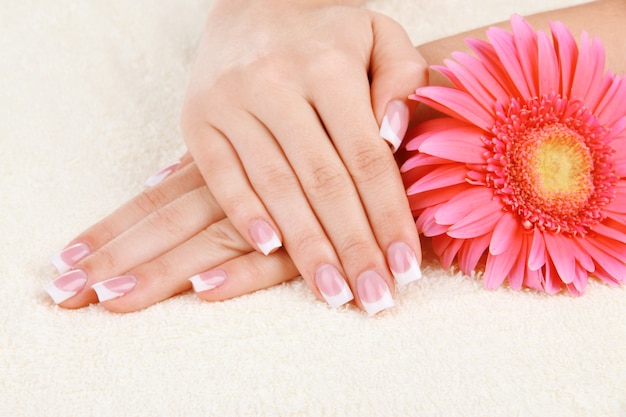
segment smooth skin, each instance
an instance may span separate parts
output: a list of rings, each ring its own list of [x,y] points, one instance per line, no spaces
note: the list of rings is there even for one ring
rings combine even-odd
[[[59,305],[69,308],[79,308],[98,301],[90,285],[118,275],[130,273],[138,278],[137,286],[127,295],[101,303],[110,311],[125,312],[142,309],[191,288],[188,278],[196,274],[216,268],[226,272],[229,278],[215,289],[198,293],[201,298],[210,301],[224,300],[287,281],[299,275],[297,265],[282,248],[267,256],[260,253],[241,235],[208,189],[198,167],[188,156],[176,171],[156,186],[146,190],[113,213],[75,238],[68,245],[85,242],[93,252],[74,266],[87,272],[88,281],[84,289]],[[626,50],[615,33],[622,30],[622,23],[626,17],[626,0],[606,0],[532,16],[528,19],[535,28],[546,28],[549,20],[562,20],[575,35],[585,30],[592,35],[601,38],[607,51],[607,66],[617,73],[626,73]],[[484,28],[423,45],[417,49],[433,64],[441,63],[453,50],[466,50],[461,40],[467,36],[484,38]],[[422,121],[431,116],[431,112],[421,108],[416,117]],[[440,84],[446,82],[434,74],[430,82]],[[324,299],[313,285],[313,291],[319,299]],[[140,253],[129,249],[143,247]]]

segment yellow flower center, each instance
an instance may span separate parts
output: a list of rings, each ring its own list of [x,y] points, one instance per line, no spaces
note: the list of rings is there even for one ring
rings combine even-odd
[[[588,148],[579,135],[562,126],[551,125],[534,134],[535,144],[534,149],[530,149],[530,167],[534,172],[534,182],[542,201],[539,205],[545,209],[556,210],[561,214],[581,208],[586,202],[593,189],[593,185],[591,173],[592,165],[592,159]]]

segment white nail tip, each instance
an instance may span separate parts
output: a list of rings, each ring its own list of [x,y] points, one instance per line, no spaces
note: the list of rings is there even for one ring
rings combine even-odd
[[[123,296],[132,290],[137,285],[137,279],[133,276],[123,276],[110,279],[93,285],[92,288],[95,291],[100,302],[106,301]]]
[[[370,303],[363,300],[361,301],[365,310],[369,316],[372,316],[383,310],[396,306],[390,293],[387,291],[378,301]]]
[[[219,286],[225,281],[225,277],[220,277],[220,276],[209,279],[203,279],[200,274],[198,274],[188,279],[192,284],[193,288],[195,292],[200,292],[212,290]]]
[[[332,296],[325,294],[321,289],[320,292],[328,304],[333,308],[337,308],[353,300],[354,297],[348,285],[344,280],[341,291],[337,294]]]
[[[58,272],[62,274],[70,270],[71,266],[67,264],[62,260],[61,255],[60,253],[55,255],[50,259],[50,261],[58,271]]]
[[[282,246],[282,242],[278,239],[278,236],[274,232],[271,238],[271,239],[263,243],[258,243],[258,246],[264,255],[268,255],[270,253],[274,250]]]
[[[379,134],[382,138],[390,144],[394,153],[398,150],[402,142],[402,138],[399,137],[391,126],[389,122],[389,118],[385,115],[383,118]]]
[[[410,267],[407,271],[399,273],[392,270],[392,273],[397,283],[401,286],[403,286],[418,280],[422,278],[422,274],[421,270],[418,265],[416,260],[414,259],[411,263]]]
[[[69,291],[63,290],[57,287],[54,282],[50,282],[43,288],[46,293],[51,297],[55,304],[59,304],[67,300],[72,297],[78,293],[78,291]],[[86,278],[85,281],[86,283]]]
[[[165,167],[160,170],[147,179],[144,184],[147,187],[152,187],[158,184],[162,181],[176,169],[181,162],[176,162]]]

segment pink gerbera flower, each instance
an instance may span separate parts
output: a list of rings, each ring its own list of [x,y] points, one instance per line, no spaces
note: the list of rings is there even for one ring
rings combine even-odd
[[[486,288],[497,288],[507,278],[512,289],[527,287],[554,293],[566,286],[573,295],[584,293],[589,273],[615,286],[626,279],[626,85],[622,77],[604,71],[604,49],[597,39],[592,40],[584,32],[579,50],[571,33],[559,22],[551,23],[552,40],[546,32],[533,30],[522,17],[511,18],[512,34],[497,28],[487,30],[489,42],[473,39],[466,41],[476,56],[455,52],[455,59],[436,69],[448,77],[456,88],[433,86],[419,88],[412,97],[450,116],[427,121],[415,127],[407,136],[408,158],[401,167],[419,232],[432,237],[433,248],[447,269],[456,257],[461,270],[468,275],[487,254],[484,277]]]

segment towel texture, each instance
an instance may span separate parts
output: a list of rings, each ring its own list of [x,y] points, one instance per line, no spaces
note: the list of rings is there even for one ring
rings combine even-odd
[[[398,291],[397,307],[372,319],[352,307],[335,311],[315,300],[301,280],[222,303],[206,303],[186,293],[135,314],[115,315],[96,305],[72,312],[55,307],[41,288],[56,276],[47,259],[76,234],[140,191],[144,180],[157,169],[178,158],[184,149],[178,126],[178,115],[188,74],[210,0],[92,0],[87,2],[22,0],[0,2],[0,293],[0,416],[595,416],[625,416],[626,410],[626,290],[592,282],[584,298],[484,289],[478,277],[464,277],[454,270],[444,272],[430,255],[424,259],[424,279]],[[498,0],[372,0],[367,6],[391,15],[405,26],[415,44],[505,19],[513,13],[525,14],[577,3],[571,0],[530,0],[523,2],[502,2]]]

